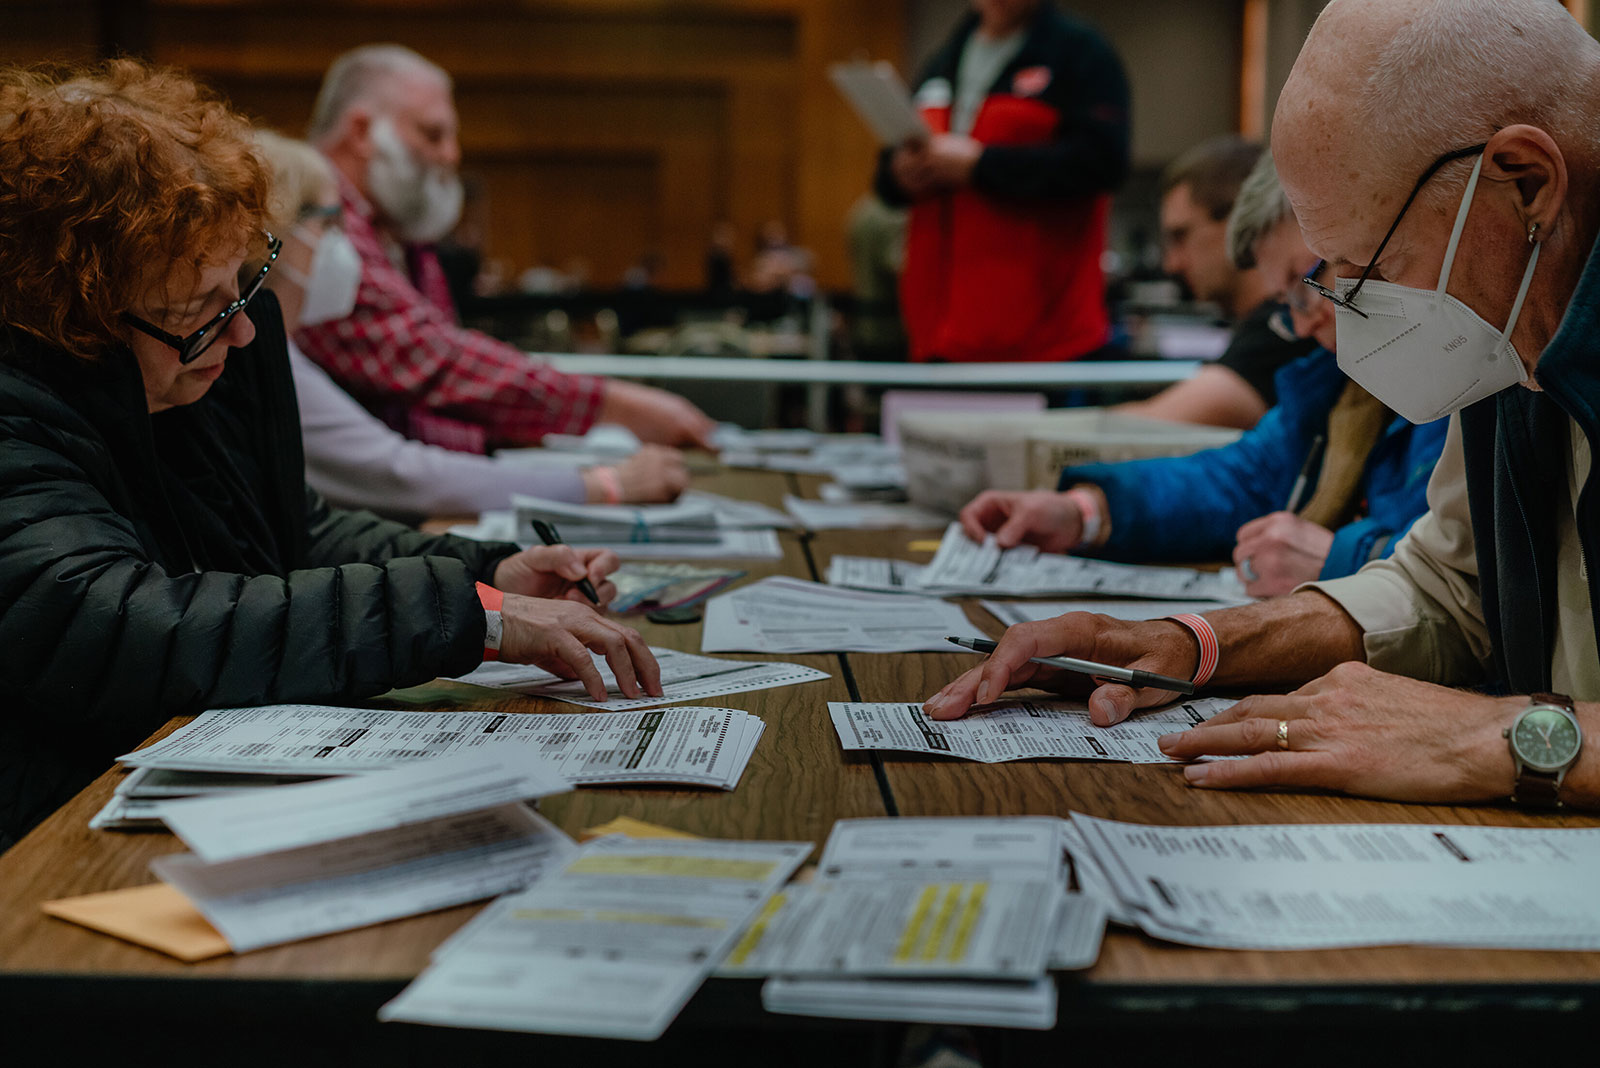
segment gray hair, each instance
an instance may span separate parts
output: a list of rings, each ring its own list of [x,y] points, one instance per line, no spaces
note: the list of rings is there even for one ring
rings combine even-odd
[[[1245,270],[1256,266],[1255,247],[1278,224],[1294,220],[1294,211],[1280,183],[1270,150],[1261,153],[1255,165],[1240,187],[1227,221],[1225,240],[1229,257],[1237,268]]]
[[[1396,185],[1409,183],[1427,162],[1449,151],[1487,139],[1498,130],[1519,123],[1537,124],[1570,147],[1600,148],[1600,132],[1589,115],[1593,103],[1575,88],[1600,68],[1600,46],[1556,0],[1421,0],[1377,55],[1353,108],[1360,124],[1372,134],[1375,157],[1396,171],[1387,177]],[[1458,197],[1473,161],[1469,159],[1452,164],[1424,194],[1438,204]],[[1326,17],[1349,0],[1336,0],[1322,15]]]
[[[358,104],[377,104],[383,111],[387,87],[401,77],[419,74],[436,77],[448,87],[452,81],[445,70],[411,49],[393,43],[363,45],[344,53],[335,59],[326,73],[314,105],[306,137],[314,143],[322,143],[335,133],[347,113]]]

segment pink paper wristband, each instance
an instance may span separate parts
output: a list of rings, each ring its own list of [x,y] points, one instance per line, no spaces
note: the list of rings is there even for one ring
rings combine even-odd
[[[607,466],[597,466],[589,470],[595,477],[605,498],[605,503],[613,505],[622,503],[623,494],[620,480],[615,467]]]
[[[1220,645],[1215,632],[1207,620],[1197,614],[1184,614],[1164,617],[1185,627],[1192,633],[1199,647],[1199,662],[1192,683],[1196,690],[1200,689],[1212,678],[1219,663]]]
[[[1080,510],[1083,530],[1075,548],[1095,544],[1101,532],[1104,520],[1095,496],[1087,490],[1080,487],[1069,490],[1064,494],[1065,498],[1077,505]]]

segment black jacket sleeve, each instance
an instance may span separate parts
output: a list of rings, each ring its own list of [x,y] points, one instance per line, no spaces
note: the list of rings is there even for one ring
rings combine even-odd
[[[973,186],[983,193],[1006,198],[1067,198],[1109,193],[1121,185],[1129,173],[1131,148],[1129,87],[1121,62],[1110,44],[1096,32],[1083,25],[1068,32],[1061,43],[1062,56],[1053,66],[1053,78],[1044,98],[1058,108],[1062,117],[1055,138],[1046,144],[986,147],[973,171]]]

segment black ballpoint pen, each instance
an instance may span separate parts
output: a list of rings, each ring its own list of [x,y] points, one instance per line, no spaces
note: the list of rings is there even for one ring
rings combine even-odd
[[[1194,687],[1190,682],[1145,671],[1108,665],[1067,657],[1032,657],[1030,662],[1126,683],[1140,687],[1149,687],[1172,691],[1185,695],[1193,695]],[[998,644],[990,639],[947,637],[947,641],[973,651],[988,654],[995,650]]]
[[[559,534],[553,525],[543,520],[534,519],[530,522],[535,532],[546,546],[554,546],[563,544]],[[576,585],[580,592],[597,606],[601,603],[596,589],[586,576],[577,580]]]

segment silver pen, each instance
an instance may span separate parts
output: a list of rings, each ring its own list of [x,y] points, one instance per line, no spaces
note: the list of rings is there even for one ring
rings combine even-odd
[[[1030,662],[1142,687],[1149,687],[1171,691],[1190,696],[1195,692],[1191,682],[1146,671],[1102,664],[1070,657],[1031,657]],[[947,637],[947,641],[971,651],[988,654],[995,650],[997,643],[986,638],[969,638]]]

